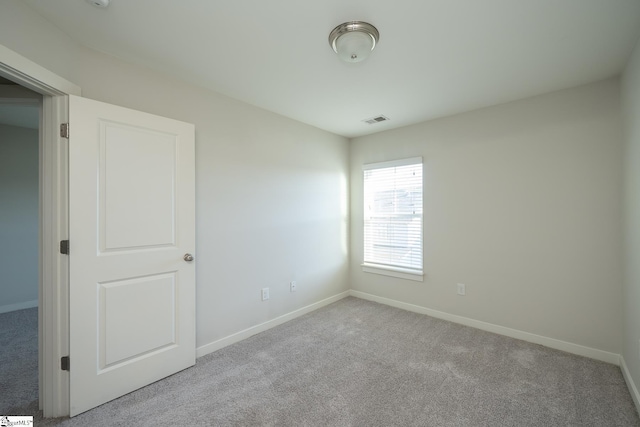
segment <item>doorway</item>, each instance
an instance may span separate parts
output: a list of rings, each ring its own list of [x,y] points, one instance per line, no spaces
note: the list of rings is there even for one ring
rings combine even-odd
[[[91,408],[75,406],[71,411],[71,403],[84,397],[83,366],[95,372],[96,363],[102,363],[103,370],[122,377],[111,383],[115,398],[195,363],[195,270],[190,253],[195,249],[195,180],[194,165],[195,131],[193,125],[95,101],[83,100],[79,87],[0,44],[0,76],[42,95],[39,147],[40,192],[39,197],[39,299],[38,310],[39,404],[43,417],[58,417],[72,414]],[[92,109],[99,104],[108,116],[116,115],[119,119],[105,119],[102,123],[119,123],[104,143],[118,148],[116,158],[132,166],[125,170],[132,175],[136,166],[127,155],[132,150],[144,159],[149,137],[142,138],[137,145],[124,143],[134,134],[138,136],[140,129],[145,129],[145,135],[163,141],[150,147],[163,150],[176,171],[175,175],[156,165],[150,170],[162,172],[171,179],[142,181],[165,186],[162,193],[152,190],[148,194],[162,195],[160,205],[167,207],[170,222],[152,223],[169,229],[171,240],[154,241],[155,232],[139,241],[112,241],[112,237],[126,236],[121,226],[105,231],[102,249],[127,254],[149,252],[148,247],[157,246],[163,248],[163,263],[150,263],[165,273],[179,274],[180,283],[155,271],[126,269],[124,278],[107,278],[101,281],[104,291],[99,294],[91,293],[91,287],[74,287],[74,299],[70,301],[70,275],[84,275],[84,263],[78,262],[70,269],[70,259],[83,261],[69,248],[70,225],[75,225],[74,236],[81,237],[93,231],[76,228],[83,222],[69,222],[70,212],[74,212],[74,218],[92,218],[91,227],[106,223],[95,221],[96,216],[79,207],[86,191],[76,192],[84,181],[86,166],[98,164],[83,161],[82,150],[87,144],[73,145],[79,149],[69,150],[70,135],[86,141],[86,135],[97,137],[102,134],[88,130],[89,123],[81,113],[90,110],[95,113],[91,122],[96,126],[102,116]],[[84,297],[100,297],[105,302],[105,292],[121,297],[109,300],[130,305],[129,294],[135,294],[141,299],[151,292],[157,302],[151,306],[152,314],[161,313],[168,319],[160,329],[158,321],[139,324],[138,336],[149,338],[132,353],[126,341],[127,333],[107,334],[112,328],[95,328],[86,330],[83,314],[96,305]],[[118,326],[123,332],[131,321],[121,314],[131,311],[110,304],[102,309],[100,316],[90,316],[91,321]],[[119,204],[106,206],[107,213],[128,223],[130,202],[140,205],[138,197],[126,197]],[[164,284],[165,292],[158,296],[138,279],[152,276]],[[93,345],[89,350],[81,344],[101,340],[109,358],[103,360]],[[77,113],[69,131],[70,106],[72,99],[77,108],[81,103],[88,108],[72,109]],[[122,170],[110,166],[121,163],[109,161],[101,168],[105,173]],[[181,356],[173,366],[163,362],[177,352]],[[134,357],[141,372],[128,372]],[[73,337],[75,359],[70,361],[70,337]],[[129,288],[110,285],[113,280],[125,281]],[[92,390],[91,398],[100,399],[101,387]],[[147,268],[148,264],[129,262],[127,266]],[[78,320],[71,325],[69,319],[72,308]],[[83,251],[80,238],[77,254],[85,254],[93,250]],[[71,170],[80,178],[69,181]],[[70,389],[71,379],[75,379],[76,388]],[[71,283],[87,283],[87,280],[76,280]],[[177,190],[182,197],[171,197]],[[116,182],[126,184],[129,177]],[[79,154],[72,161],[70,153]],[[79,197],[70,198],[74,190]],[[94,152],[97,145],[88,144]],[[165,374],[161,367],[172,371]],[[91,180],[98,175],[88,174]],[[121,290],[132,290],[124,295]],[[166,311],[167,304],[174,308]],[[139,306],[149,306],[146,301]],[[144,218],[144,213],[135,217]]]
[[[68,94],[81,95],[80,87],[0,44],[0,77],[5,78],[37,93],[42,96],[39,130],[40,189],[39,202],[39,223],[38,336],[39,406],[45,418],[69,415],[69,375],[61,369],[61,358],[69,355],[68,334],[68,259],[59,254],[59,241],[68,238],[68,181],[67,168],[68,148],[65,139],[60,136],[60,124],[68,121]]]
[[[0,395],[0,415],[26,411],[33,412],[38,410],[38,311],[39,289],[39,160],[39,118],[42,96],[19,85],[8,79],[0,78],[0,272],[0,333],[2,345],[0,349],[0,381],[3,385],[3,391]]]

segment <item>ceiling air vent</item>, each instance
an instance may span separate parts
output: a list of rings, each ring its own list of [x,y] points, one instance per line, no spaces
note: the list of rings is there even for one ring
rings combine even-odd
[[[390,119],[385,116],[381,115],[375,117],[363,120],[363,122],[364,122],[371,125],[371,124],[375,124],[380,122],[387,121]]]

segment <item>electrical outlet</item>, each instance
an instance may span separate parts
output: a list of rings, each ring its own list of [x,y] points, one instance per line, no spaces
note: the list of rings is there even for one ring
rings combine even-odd
[[[290,292],[296,292],[297,288],[297,284],[296,281],[291,281],[290,284]]]
[[[462,296],[466,295],[466,288],[465,284],[462,284],[458,283],[457,286],[457,294]]]
[[[269,299],[269,288],[263,288],[262,291],[262,301],[270,300]]]

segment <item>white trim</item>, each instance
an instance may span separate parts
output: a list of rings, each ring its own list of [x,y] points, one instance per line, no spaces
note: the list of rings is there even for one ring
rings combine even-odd
[[[472,327],[482,330],[541,345],[551,348],[594,359],[617,365],[620,363],[620,355],[618,354],[546,337],[527,332],[468,318],[427,308],[358,291],[351,290],[350,295],[359,298],[372,301],[410,311]]]
[[[363,171],[375,169],[395,167],[411,165],[418,164],[423,164],[423,157],[411,157],[413,158],[408,158],[389,161],[380,162],[367,164],[362,164],[362,169]]]
[[[30,300],[32,301],[27,301],[20,303],[6,305],[0,306],[0,314],[25,309],[38,307],[38,300]]]
[[[62,95],[71,94],[81,96],[81,91],[80,87],[55,74],[4,46],[0,44],[0,75],[43,95]]]
[[[57,246],[61,236],[67,236],[68,216],[67,181],[68,177],[66,141],[59,137],[59,125],[67,119],[67,94],[81,95],[81,88],[0,44],[0,75],[43,95],[40,126],[40,221],[39,244],[39,314],[38,318],[39,396],[39,408],[43,410],[44,417],[56,417],[69,415],[68,373],[60,369],[60,357],[68,354],[68,260],[59,254]]]
[[[413,270],[409,269],[405,269],[397,267],[379,265],[367,263],[363,263],[361,266],[363,272],[384,275],[404,279],[423,282],[424,280],[424,275],[422,271]]]
[[[620,354],[620,365],[622,373],[637,410],[640,414],[640,395],[626,364],[624,357]]]
[[[254,326],[202,346],[196,348],[196,357],[201,357],[208,354],[267,330],[313,311],[347,297],[351,294],[349,290],[296,310],[266,322]]]
[[[68,121],[68,96],[45,96],[43,100],[43,112],[41,116],[40,175],[41,206],[40,221],[40,268],[41,272],[40,337],[39,366],[41,371],[40,404],[44,417],[57,417],[69,415],[69,372],[60,370],[60,358],[69,355],[69,328],[68,305],[69,265],[68,256],[59,253],[59,240],[68,239],[68,143],[59,134],[59,124]]]

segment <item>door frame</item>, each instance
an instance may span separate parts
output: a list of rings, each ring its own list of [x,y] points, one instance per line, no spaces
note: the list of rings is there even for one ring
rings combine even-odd
[[[81,88],[0,44],[0,76],[7,78],[42,95],[43,99],[40,115],[39,146],[39,188],[39,298],[38,309],[39,405],[44,417],[69,416],[69,373],[60,369],[60,358],[69,355],[69,258],[59,253],[59,241],[68,239],[68,140],[60,137],[59,125],[68,121],[68,95],[81,95]]]

